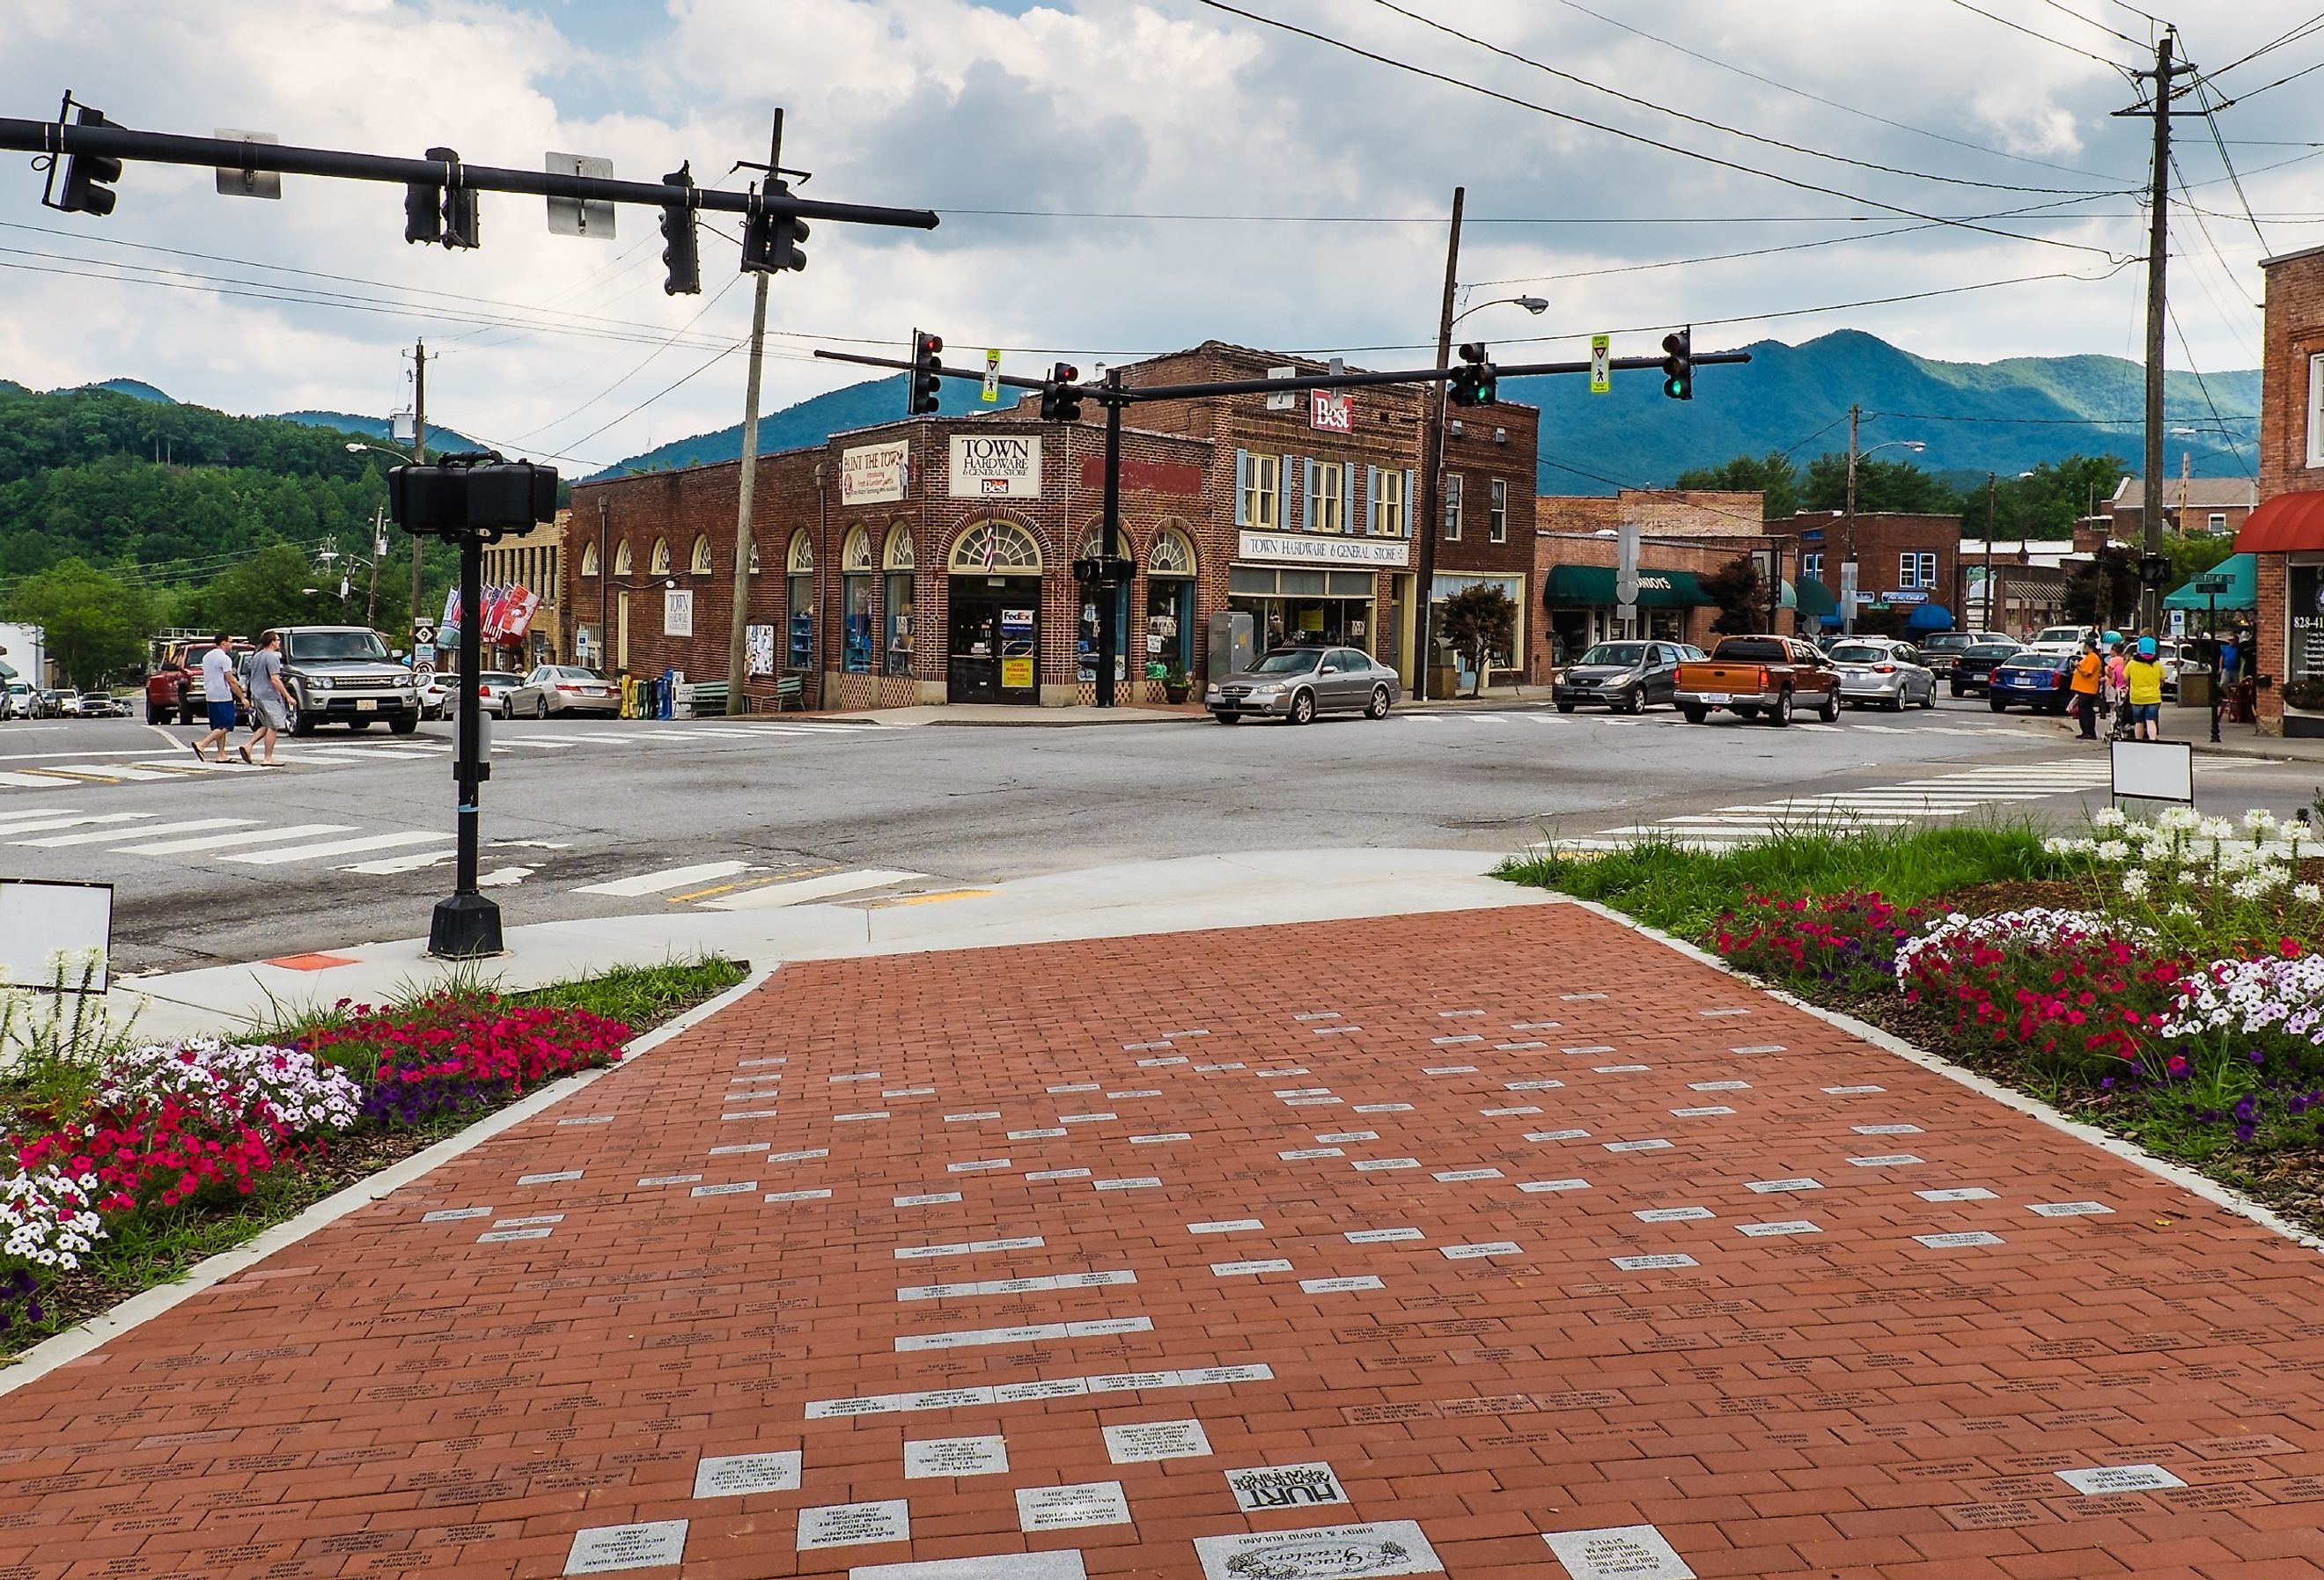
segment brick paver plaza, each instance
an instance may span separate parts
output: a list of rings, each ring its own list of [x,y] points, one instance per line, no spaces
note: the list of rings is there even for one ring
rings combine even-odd
[[[1295,1580],[1398,1575],[1642,1580],[1684,1576],[2267,1576],[2324,1573],[2324,1280],[2315,1253],[1575,907],[1548,907],[804,965],[634,1066],[0,1402],[0,1576],[851,1575],[885,1580],[1055,1580],[1084,1575]]]

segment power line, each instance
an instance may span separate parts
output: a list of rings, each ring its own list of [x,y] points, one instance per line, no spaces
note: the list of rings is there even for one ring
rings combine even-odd
[[[2107,249],[2044,237],[2033,237],[1978,224],[1963,222],[1766,171],[1572,114],[1378,52],[1314,30],[1250,11],[1222,0],[1195,0],[1198,5],[1318,42],[1381,65],[1555,119],[1734,172],[1759,177],[1794,189],[1858,203],[1904,217],[1952,226],[1973,232],[2100,255],[2115,263],[2127,260]]]
[[[2151,42],[2135,38],[2084,14],[2063,4],[2061,0],[2041,0],[2042,4],[2076,21],[2137,48],[2147,49],[2152,47]]]
[[[2209,389],[2207,381],[2194,360],[2190,347],[2175,315],[2166,301],[2165,308],[2173,331],[2178,337],[2189,369],[2195,376],[2199,388],[2215,421],[2220,424],[2224,435],[2225,420],[2221,416]],[[2256,471],[2255,463],[2245,458],[2240,442],[2233,438],[2228,438],[2228,447],[2238,463],[2256,483]],[[2156,489],[2159,501],[2160,478],[2148,480],[2149,485]]]
[[[570,420],[608,396],[628,380],[642,371],[662,354],[671,348],[692,327],[715,308],[742,277],[739,273],[731,279],[677,330],[613,383],[570,411],[519,436],[521,441],[531,439]]]
[[[1646,110],[1668,115],[1686,123],[1787,152],[1872,171],[1967,187],[2034,194],[2094,193],[2090,189],[2061,189],[1997,182],[1932,173],[1839,154],[1748,131],[1651,101],[1566,71],[1406,8],[1395,0],[1372,0],[1379,7],[1493,54],[1524,65],[1549,76]]]
[[[2018,32],[2127,75],[2126,69],[2114,61],[1972,4],[1970,0],[1950,0],[1953,5]]]
[[[2214,78],[2279,48],[2299,41],[2324,28],[2324,14],[2319,14],[2286,31],[2267,42],[2207,74]]]
[[[1808,100],[1881,125],[1997,158],[2103,180],[2117,180],[2121,179],[1996,149],[1982,144],[1886,117],[1734,64],[1578,4],[1578,0],[1557,0],[1558,5],[1711,66]]]
[[[2324,60],[2315,63],[2264,85],[2221,100],[2215,109],[2246,102],[2253,97],[2295,80],[2324,68]]]

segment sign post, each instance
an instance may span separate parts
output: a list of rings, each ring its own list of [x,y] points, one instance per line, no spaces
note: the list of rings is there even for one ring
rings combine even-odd
[[[1618,603],[1618,616],[1623,625],[1623,635],[1636,635],[1637,605],[1640,588],[1639,575],[1640,530],[1635,522],[1626,521],[1618,528],[1618,562],[1615,583]],[[1602,346],[1593,346],[1593,361],[1597,360]]]

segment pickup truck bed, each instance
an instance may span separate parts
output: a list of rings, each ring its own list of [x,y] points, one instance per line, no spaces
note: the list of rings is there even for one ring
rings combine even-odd
[[[1709,659],[1682,663],[1677,672],[1674,701],[1691,724],[1705,724],[1711,713],[1724,709],[1747,719],[1763,718],[1779,727],[1788,724],[1795,709],[1816,711],[1826,723],[1836,722],[1840,713],[1838,672],[1812,644],[1785,636],[1731,636],[1721,641]]]

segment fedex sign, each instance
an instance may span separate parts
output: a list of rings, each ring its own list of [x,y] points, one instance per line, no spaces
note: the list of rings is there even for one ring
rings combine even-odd
[[[1319,389],[1310,391],[1310,426],[1313,430],[1350,434],[1352,430],[1352,409],[1350,395],[1343,391]]]

